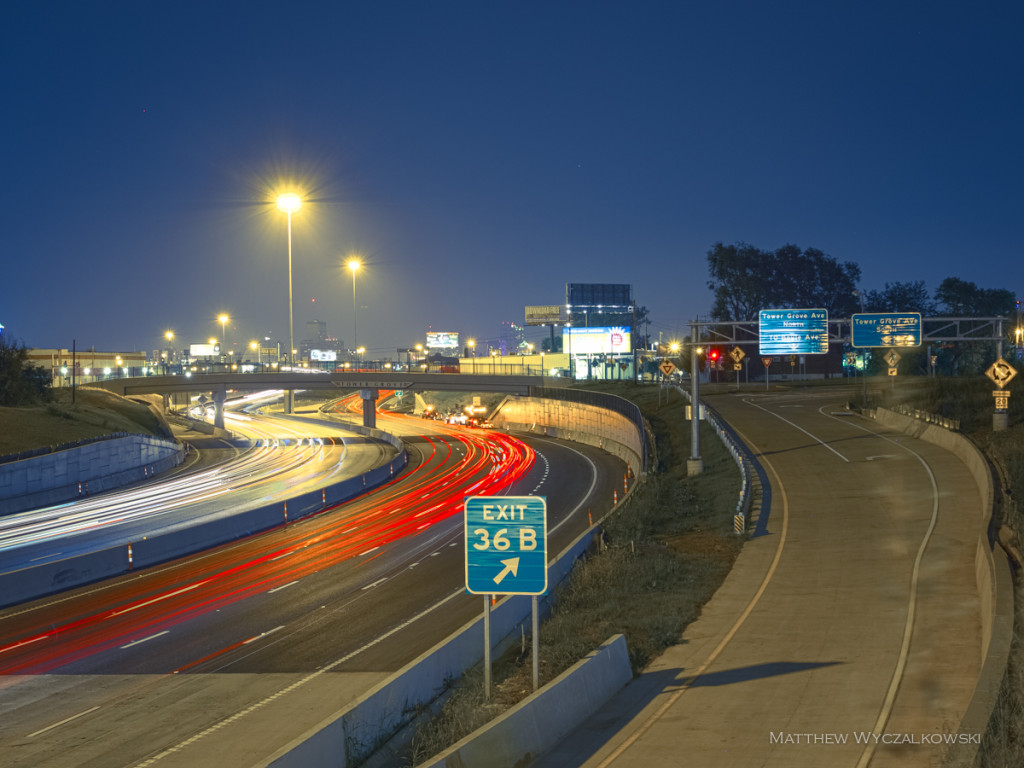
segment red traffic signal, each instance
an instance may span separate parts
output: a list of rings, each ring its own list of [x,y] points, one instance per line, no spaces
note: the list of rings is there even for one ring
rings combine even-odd
[[[716,362],[720,359],[720,351],[716,348],[710,348],[708,354],[709,361]]]

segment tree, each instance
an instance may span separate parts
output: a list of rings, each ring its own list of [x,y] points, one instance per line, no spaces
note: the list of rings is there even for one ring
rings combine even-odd
[[[928,292],[923,280],[914,282],[902,282],[886,283],[883,291],[869,290],[864,292],[864,312],[917,312],[923,315],[934,315],[937,307]]]
[[[939,285],[934,298],[943,305],[947,313],[952,316],[979,317],[995,317],[999,316],[1010,317],[1015,315],[1016,298],[1013,292],[1007,289],[985,289],[978,287],[975,283],[949,276]]]
[[[856,299],[853,292],[860,277],[860,267],[852,262],[839,262],[819,249],[811,248],[803,250],[794,245],[786,245],[773,251],[763,251],[744,243],[726,246],[719,242],[707,253],[710,280],[707,286],[715,293],[711,316],[722,321],[754,319],[762,308],[824,308],[832,315],[847,316],[856,309]]]
[[[0,406],[14,407],[33,404],[51,399],[51,379],[44,368],[28,363],[28,349],[0,333]]]

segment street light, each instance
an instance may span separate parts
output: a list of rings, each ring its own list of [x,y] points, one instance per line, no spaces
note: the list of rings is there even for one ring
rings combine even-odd
[[[350,270],[352,274],[353,317],[353,339],[352,343],[354,348],[358,348],[357,329],[357,316],[356,293],[356,273],[362,265],[358,260],[353,258],[347,262],[347,266]]]
[[[476,351],[475,349],[476,343],[475,339],[467,339],[467,345],[471,351],[472,363],[472,370],[475,374],[475,363]]]
[[[221,350],[222,354],[225,354],[226,345],[225,340],[225,332],[226,324],[230,319],[228,315],[223,313],[218,316],[218,321],[222,326],[221,346]]]
[[[261,358],[261,348],[259,343],[256,339],[250,342],[249,347],[251,351],[256,351],[258,360],[258,367],[261,368],[262,367]]]
[[[292,215],[298,212],[302,205],[302,201],[298,194],[291,193],[280,194],[275,203],[279,209],[287,214],[287,234],[289,313],[289,345],[288,349],[292,351],[289,356],[289,364],[294,364],[293,288],[292,275]],[[284,409],[286,414],[292,412],[292,390],[286,390]]]

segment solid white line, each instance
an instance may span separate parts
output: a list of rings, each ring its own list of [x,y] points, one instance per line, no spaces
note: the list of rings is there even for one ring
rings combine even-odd
[[[169,629],[150,636],[137,640],[121,646],[120,645],[121,649],[126,649],[131,647],[148,641],[169,633]]]
[[[203,581],[188,586],[167,594],[154,598],[150,600],[110,614],[113,616],[121,615],[152,604],[178,595],[197,588],[207,582]]]
[[[72,721],[80,717],[90,713],[100,708],[100,704],[72,716],[32,733],[27,735],[26,738],[32,738]]]
[[[370,642],[271,695],[224,719],[174,746],[170,747],[137,765],[136,768],[145,768],[170,755],[175,753],[206,736],[259,709],[285,694],[297,689],[321,676],[401,631],[451,601],[464,595],[465,591],[461,588]]]
[[[285,625],[281,625],[273,629],[266,631],[243,642],[243,645],[251,643],[255,641],[263,638],[280,630],[284,628]]]
[[[0,653],[17,649],[38,641],[48,638],[50,635],[49,633],[44,635],[19,642],[6,648],[0,649]]]
[[[294,581],[287,584],[276,587],[267,591],[268,595],[284,589],[298,583],[299,579]]]
[[[361,588],[364,591],[375,587],[387,581],[387,577],[378,580],[372,583],[368,584]]]
[[[791,426],[807,435],[820,444],[848,463],[850,463],[850,460],[823,441],[801,427],[776,413],[765,408],[755,403],[748,399],[744,399],[744,402],[765,412],[785,422]]]

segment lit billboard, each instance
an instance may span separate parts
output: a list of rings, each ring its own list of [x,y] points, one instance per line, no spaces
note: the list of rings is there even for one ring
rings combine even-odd
[[[310,361],[327,361],[332,362],[337,361],[337,352],[334,350],[330,350],[310,349]]]
[[[436,349],[457,349],[459,346],[459,334],[456,332],[427,332],[426,337],[426,344],[427,348]]]
[[[631,352],[630,333],[626,327],[606,327],[563,328],[563,351],[570,354],[626,354]]]
[[[782,309],[780,310],[761,310],[759,318],[759,340],[760,354],[764,356],[795,354],[828,354],[828,314],[826,309]]]
[[[541,306],[525,306],[525,323],[530,326],[543,325],[557,325],[565,323],[567,320],[566,308],[562,305],[545,305]]]
[[[220,351],[220,345],[207,343],[203,344],[191,344],[189,353],[191,357],[208,357],[217,355]]]

